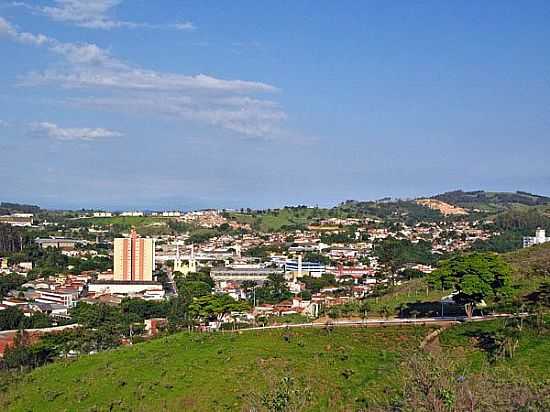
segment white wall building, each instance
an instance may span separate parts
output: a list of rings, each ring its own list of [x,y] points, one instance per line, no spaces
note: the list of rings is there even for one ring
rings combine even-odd
[[[113,216],[112,212],[97,211],[99,212],[93,212],[93,217],[111,217]]]
[[[548,242],[550,242],[550,237],[546,237],[546,233],[544,229],[538,229],[536,230],[535,235],[534,237],[523,237],[523,247],[529,247],[535,245],[542,244]]]

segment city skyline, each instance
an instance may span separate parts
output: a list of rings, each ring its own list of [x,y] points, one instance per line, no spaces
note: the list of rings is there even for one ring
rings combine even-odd
[[[347,199],[372,200],[387,197],[419,197],[454,190],[526,191],[549,196],[550,170],[548,159],[550,88],[547,73],[550,57],[544,45],[550,36],[548,2],[481,4],[382,2],[336,4],[332,2],[241,3],[233,8],[212,2],[167,1],[163,7],[147,2],[59,0],[16,2],[0,4],[0,52],[5,62],[0,77],[0,149],[4,155],[0,167],[0,179],[10,183],[3,188],[3,200],[38,204],[50,208],[160,209],[263,208],[300,204],[331,206]]]

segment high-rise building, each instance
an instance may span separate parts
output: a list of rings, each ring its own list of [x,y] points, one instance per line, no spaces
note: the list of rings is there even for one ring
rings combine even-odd
[[[154,248],[154,243],[153,239],[139,237],[133,228],[129,238],[115,238],[114,243],[114,281],[125,281],[129,282],[136,281],[153,281],[152,276],[154,268],[155,253]]]

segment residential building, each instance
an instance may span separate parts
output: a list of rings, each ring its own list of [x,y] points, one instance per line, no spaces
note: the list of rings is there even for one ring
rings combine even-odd
[[[129,238],[115,238],[114,243],[114,281],[121,281],[129,282],[138,281],[153,281],[153,272],[155,264],[155,255],[154,240],[149,238],[140,238],[133,228]]]

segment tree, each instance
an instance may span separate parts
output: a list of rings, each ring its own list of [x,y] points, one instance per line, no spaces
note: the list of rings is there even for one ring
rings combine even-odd
[[[386,274],[392,275],[392,281],[395,281],[394,276],[401,267],[408,263],[414,263],[431,264],[435,261],[430,243],[422,240],[415,244],[407,240],[401,240],[389,237],[381,242],[375,249],[375,253],[378,258],[380,263],[385,269]]]
[[[257,282],[253,280],[246,280],[241,283],[241,288],[245,294],[248,301],[252,301],[253,299],[254,290],[257,286]]]
[[[256,293],[257,301],[268,303],[278,303],[291,297],[292,297],[292,293],[290,292],[285,280],[283,274],[276,273],[268,275],[268,279],[266,281],[263,286],[256,289]]]
[[[220,322],[224,315],[233,312],[240,312],[248,310],[249,306],[247,303],[237,301],[227,294],[222,295],[209,295],[196,298],[193,301],[189,306],[189,310],[193,317],[201,320],[208,321],[216,320]]]
[[[0,330],[13,330],[18,328],[24,317],[23,313],[16,307],[9,307],[4,310],[0,311]]]
[[[469,318],[472,317],[474,306],[488,298],[501,299],[510,295],[511,290],[510,267],[501,257],[495,254],[477,252],[453,257],[440,263],[440,267],[429,276],[429,281],[432,285],[444,289],[453,288],[457,293],[454,298],[457,303],[464,304],[465,310]]]
[[[200,281],[188,281],[178,284],[178,293],[187,296],[191,299],[195,297],[210,295],[212,291],[212,287],[208,284],[204,282]]]
[[[371,306],[370,302],[366,299],[363,299],[359,305],[359,309],[360,315],[363,320],[364,321],[368,320],[368,312],[371,311]]]

